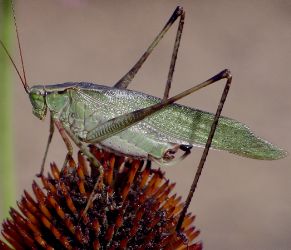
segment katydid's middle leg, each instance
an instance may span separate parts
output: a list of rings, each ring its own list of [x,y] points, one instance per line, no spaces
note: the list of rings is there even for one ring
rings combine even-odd
[[[63,127],[62,123],[58,120],[55,120],[55,123],[61,134],[67,146],[69,153],[67,154],[66,161],[68,160],[68,156],[72,155],[72,150],[68,148],[72,148],[72,147],[66,134],[70,137],[83,154],[86,156],[93,166],[98,168],[99,174],[98,178],[91,193],[89,197],[85,208],[82,212],[80,216],[80,219],[85,215],[90,207],[94,200],[94,197],[97,192],[97,191],[101,189],[103,185],[103,181],[104,171],[103,167],[99,161],[97,159],[89,150],[86,145],[83,144],[74,133],[71,132],[69,128]]]
[[[86,214],[91,205],[92,205],[95,198],[96,193],[101,190],[103,186],[104,170],[102,165],[101,164],[93,154],[89,151],[88,147],[81,142],[69,129],[64,128],[66,132],[69,136],[80,149],[82,152],[89,160],[93,166],[98,168],[99,174],[99,175],[94,186],[92,191],[88,199],[86,206],[82,212],[80,216],[80,219]]]

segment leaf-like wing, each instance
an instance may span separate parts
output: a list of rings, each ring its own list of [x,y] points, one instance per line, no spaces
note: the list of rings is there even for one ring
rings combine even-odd
[[[197,146],[204,146],[207,140],[210,129],[214,116],[212,113],[207,112],[177,104],[173,104],[147,117],[129,129],[139,131],[148,135],[161,141],[173,143],[188,143]],[[249,158],[271,160],[282,158],[286,156],[287,152],[255,135],[246,125],[235,120],[225,117],[221,117],[212,143],[212,148],[223,150]],[[121,115],[159,103],[162,99],[139,92],[110,88],[106,88],[98,92],[83,90],[77,91],[77,94],[89,103],[93,109],[99,109],[105,121]]]

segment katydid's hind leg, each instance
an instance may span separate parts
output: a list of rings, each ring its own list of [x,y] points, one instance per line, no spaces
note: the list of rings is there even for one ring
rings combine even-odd
[[[216,112],[212,123],[210,132],[202,155],[197,169],[195,175],[194,179],[192,184],[188,195],[184,206],[182,212],[181,212],[177,223],[176,230],[179,234],[180,231],[189,206],[196,188],[204,166],[209,150],[211,146],[212,140],[214,136],[221,113],[232,81],[232,77],[229,71],[225,69],[225,74],[224,78],[228,79],[227,80]]]
[[[163,37],[180,15],[182,20],[182,18],[184,14],[183,8],[178,6],[162,30],[153,41],[148,48],[137,62],[114,86],[116,88],[126,89],[146,60]],[[181,20],[180,21],[181,24]]]
[[[54,123],[53,118],[51,113],[50,116],[50,127],[48,140],[46,146],[45,153],[42,161],[40,173],[36,175],[38,176],[36,177],[40,177],[43,176],[44,169],[45,163],[47,156],[50,144],[51,143],[54,132]]]

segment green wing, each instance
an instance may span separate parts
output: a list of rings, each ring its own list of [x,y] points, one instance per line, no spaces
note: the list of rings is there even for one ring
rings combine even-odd
[[[146,118],[137,124],[135,124],[130,128],[138,127],[141,133],[149,134],[149,131],[153,130],[158,131],[159,135],[154,137],[168,142],[177,143],[187,143],[203,147],[206,143],[214,115],[207,112],[177,104],[173,104]],[[225,151],[245,157],[266,160],[273,160],[282,158],[286,156],[287,152],[257,136],[244,124],[232,119],[225,117],[221,117],[212,142],[212,148]],[[81,90],[79,93],[90,102],[92,106],[101,109],[105,120],[136,110],[150,106],[161,101],[161,99],[153,96],[142,93],[129,90],[124,90],[109,88],[96,92]]]

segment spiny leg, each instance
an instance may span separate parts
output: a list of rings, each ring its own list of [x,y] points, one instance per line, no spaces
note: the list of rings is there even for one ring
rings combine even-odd
[[[54,132],[54,123],[53,118],[51,113],[50,116],[50,127],[48,140],[46,146],[45,153],[42,161],[40,173],[36,175],[39,177],[41,177],[43,175],[45,163],[47,156],[50,144],[51,143]]]
[[[199,84],[175,96],[165,100],[161,100],[161,102],[148,107],[125,114],[111,119],[99,125],[92,129],[93,130],[88,131],[87,136],[85,141],[88,143],[98,143],[103,140],[121,132],[131,126],[132,126],[150,115],[166,107],[184,97],[200,89],[220,80],[229,77],[230,73],[228,70],[224,70],[206,81]]]
[[[211,146],[212,140],[214,136],[223,107],[230,87],[232,81],[232,77],[229,71],[227,71],[225,77],[227,81],[225,86],[215,115],[207,141],[201,158],[198,167],[196,171],[195,177],[192,184],[187,198],[185,204],[181,213],[176,227],[176,230],[179,234],[189,206],[193,196],[196,188],[204,166],[209,150]]]
[[[115,88],[126,89],[132,80],[143,64],[149,56],[153,50],[158,44],[159,42],[177,19],[180,15],[184,19],[185,12],[184,14],[183,8],[178,6],[175,10],[170,18],[162,30],[157,36],[134,66],[114,85]],[[178,38],[179,29],[181,25],[183,27],[183,23],[182,25],[179,24],[178,33],[177,31],[177,36]],[[175,45],[176,47],[177,37],[176,39]],[[178,45],[179,47],[179,43],[178,41]],[[180,22],[181,24],[181,19]],[[176,60],[175,58],[174,61]]]

